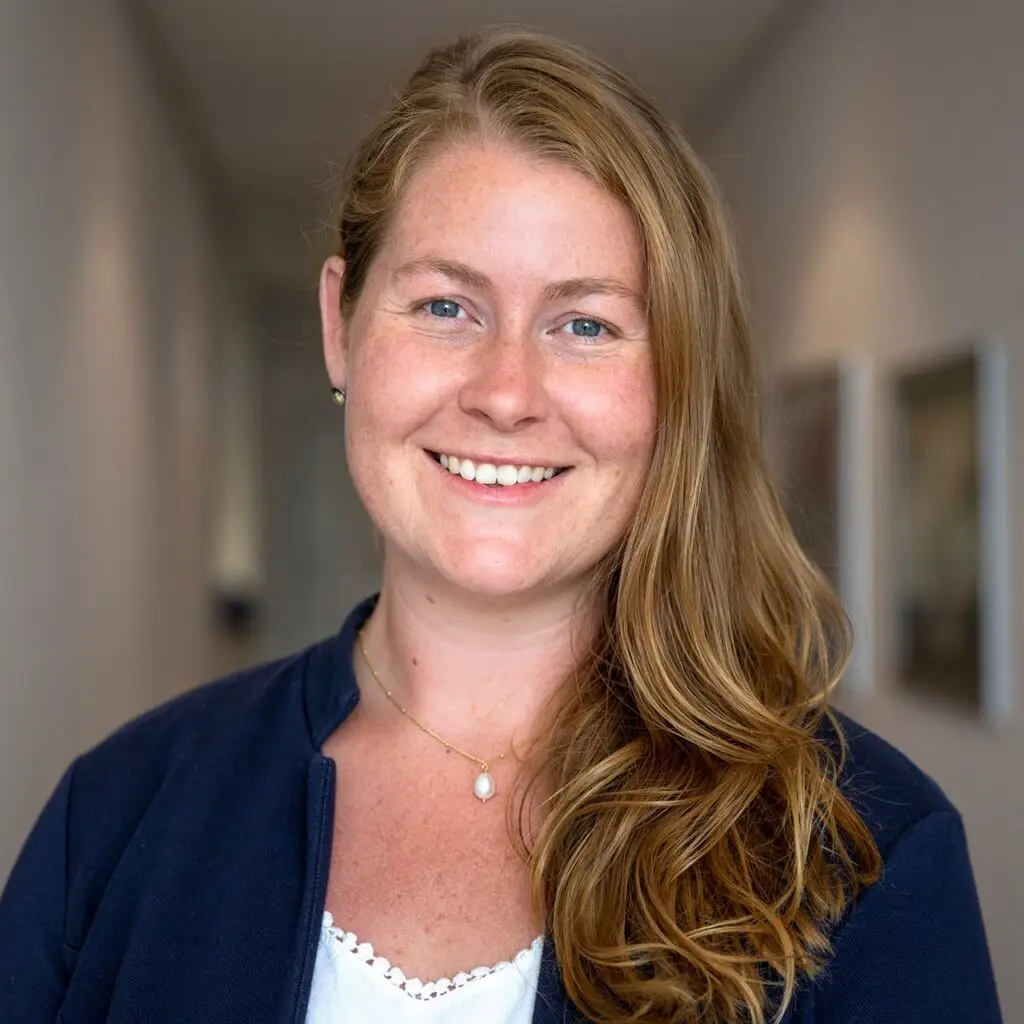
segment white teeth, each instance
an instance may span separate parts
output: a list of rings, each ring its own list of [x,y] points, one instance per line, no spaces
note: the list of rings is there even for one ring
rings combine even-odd
[[[485,463],[475,464],[471,459],[440,453],[437,457],[442,467],[468,481],[473,481],[488,486],[498,485],[508,487],[531,482],[536,483],[552,479],[557,471],[554,467]]]

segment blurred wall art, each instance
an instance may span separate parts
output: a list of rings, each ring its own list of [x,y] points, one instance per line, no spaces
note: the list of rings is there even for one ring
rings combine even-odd
[[[978,345],[931,362],[899,370],[892,379],[893,417],[892,480],[896,679],[908,693],[997,719],[1008,711],[1010,702],[1010,617],[1007,396],[1004,350],[995,345]]]

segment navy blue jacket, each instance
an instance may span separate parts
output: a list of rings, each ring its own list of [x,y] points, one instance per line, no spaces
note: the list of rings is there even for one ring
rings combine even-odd
[[[354,634],[373,604],[367,601],[352,613],[339,635],[287,660],[249,670],[187,694],[127,725],[70,767],[42,813],[0,898],[0,1020],[5,1024],[185,1024],[303,1024],[324,902],[332,832],[335,766],[320,750],[359,700],[351,659]],[[852,751],[843,782],[875,835],[885,861],[884,878],[861,896],[837,930],[827,972],[802,987],[785,1018],[788,1024],[996,1024],[1000,1016],[961,820],[937,786],[882,740],[846,721]],[[574,1021],[550,942],[546,944],[534,1024]]]

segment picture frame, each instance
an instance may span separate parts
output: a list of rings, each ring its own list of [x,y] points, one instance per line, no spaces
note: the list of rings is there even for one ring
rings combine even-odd
[[[1012,702],[1012,609],[1008,360],[1005,348],[994,340],[973,341],[923,361],[896,367],[891,380],[892,591],[894,680],[898,689],[908,696],[975,715],[989,724],[1001,722],[1010,714]]]
[[[877,390],[875,366],[866,358],[858,356],[805,366],[783,368],[775,381],[769,418],[769,452],[783,504],[799,542],[835,588],[846,609],[854,630],[854,645],[841,684],[842,693],[864,698],[873,691],[878,673],[876,636],[875,565],[876,476],[874,455]]]

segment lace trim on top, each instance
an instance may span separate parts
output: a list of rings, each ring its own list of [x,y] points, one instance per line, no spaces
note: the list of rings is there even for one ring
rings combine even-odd
[[[367,942],[360,942],[355,934],[334,926],[331,912],[324,912],[323,928],[339,943],[341,948],[351,953],[371,967],[373,971],[389,981],[397,988],[414,999],[423,1000],[433,999],[461,988],[474,981],[514,967],[522,969],[526,961],[538,955],[543,941],[543,935],[537,937],[530,946],[521,950],[510,960],[502,961],[490,967],[478,967],[468,972],[460,972],[450,979],[445,977],[425,982],[415,977],[407,977],[403,971],[384,957],[376,955],[371,944]]]

